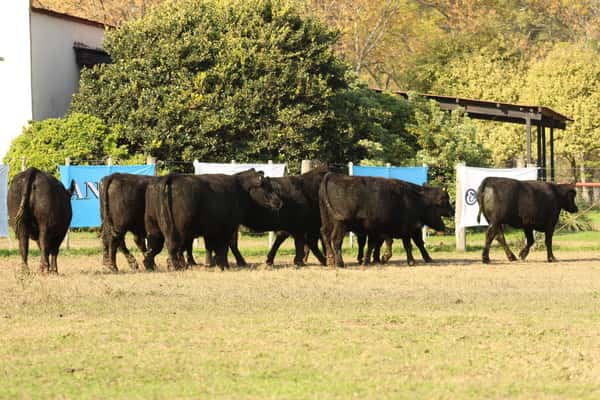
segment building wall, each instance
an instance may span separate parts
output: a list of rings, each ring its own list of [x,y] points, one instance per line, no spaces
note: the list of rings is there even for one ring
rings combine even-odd
[[[34,10],[31,13],[31,47],[32,71],[33,120],[39,120],[52,117],[62,117],[69,108],[72,96],[78,89],[80,72],[75,60],[75,53],[73,49],[74,42],[80,42],[91,48],[101,48],[104,35],[104,28],[99,26],[84,23],[39,13]]]
[[[0,0],[0,147],[0,162],[8,150],[13,139],[21,133],[23,127],[32,117],[30,33],[29,1],[23,0]]]

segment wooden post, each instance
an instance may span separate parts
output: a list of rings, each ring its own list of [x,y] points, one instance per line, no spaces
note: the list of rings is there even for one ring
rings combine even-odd
[[[27,157],[23,156],[21,158],[21,171],[25,171],[26,169],[26,158]]]
[[[456,190],[455,213],[455,229],[456,249],[460,251],[466,251],[466,228],[459,228],[460,223],[461,223],[464,198],[464,193],[462,193],[462,180],[464,179],[459,172],[459,168],[467,165],[464,163],[459,163],[456,167]]]
[[[106,165],[110,167],[111,166],[113,165],[112,157],[109,156],[106,161]]]
[[[301,174],[307,173],[308,172],[312,169],[311,160],[302,160],[301,165]]]
[[[348,162],[348,172],[349,176],[353,176],[353,162]],[[350,248],[353,248],[353,234],[351,231],[349,234],[349,244]]]
[[[155,165],[154,174],[156,177],[157,173],[156,168],[157,158],[152,156],[147,156],[146,160],[146,164],[149,165]]]
[[[70,248],[70,227],[69,227],[66,234],[65,239],[65,247],[68,251]],[[70,165],[71,161],[70,157],[66,157],[68,158],[65,158],[65,165],[68,166]]]

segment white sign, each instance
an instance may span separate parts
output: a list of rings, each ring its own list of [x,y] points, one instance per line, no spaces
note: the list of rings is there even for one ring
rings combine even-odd
[[[464,166],[457,166],[457,177],[461,184],[460,193],[456,193],[463,196],[463,205],[461,219],[458,223],[460,228],[464,228],[470,226],[487,225],[487,222],[482,214],[480,223],[477,223],[477,215],[479,211],[479,207],[476,196],[478,188],[485,177],[503,177],[521,180],[537,180],[537,168],[518,168],[502,169],[476,168]]]
[[[7,205],[8,183],[8,177],[9,167],[5,165],[0,165],[0,237],[8,237],[8,214]]]
[[[270,177],[283,177],[284,175],[286,164],[259,164],[225,163],[203,163],[196,160],[193,162],[194,168],[195,175],[202,174],[222,174],[231,175],[254,168],[255,170],[264,172],[265,176]]]

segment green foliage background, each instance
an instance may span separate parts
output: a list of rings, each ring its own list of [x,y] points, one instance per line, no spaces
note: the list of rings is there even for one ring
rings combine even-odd
[[[73,163],[97,162],[110,156],[123,162],[137,162],[139,157],[130,158],[127,146],[118,144],[121,138],[121,133],[117,126],[110,130],[102,120],[94,116],[78,113],[74,113],[64,118],[53,118],[42,121],[34,121],[12,144],[3,161],[9,166],[10,178],[21,171],[22,158],[25,157],[27,166],[33,166],[58,176],[58,166],[65,164],[65,158],[70,157]]]

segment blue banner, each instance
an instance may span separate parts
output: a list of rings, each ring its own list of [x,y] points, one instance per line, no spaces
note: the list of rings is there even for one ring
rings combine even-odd
[[[398,179],[420,185],[422,185],[428,181],[428,167],[390,167],[382,166],[384,167],[374,166],[352,166],[352,175],[357,176],[368,176],[390,178]]]
[[[75,180],[76,189],[71,199],[71,203],[73,211],[73,215],[70,227],[74,228],[81,227],[99,227],[101,224],[99,198],[99,183],[102,178],[113,173],[125,173],[143,175],[155,175],[155,165],[134,165],[120,166],[59,166],[61,181],[67,189],[70,185],[71,180]]]

